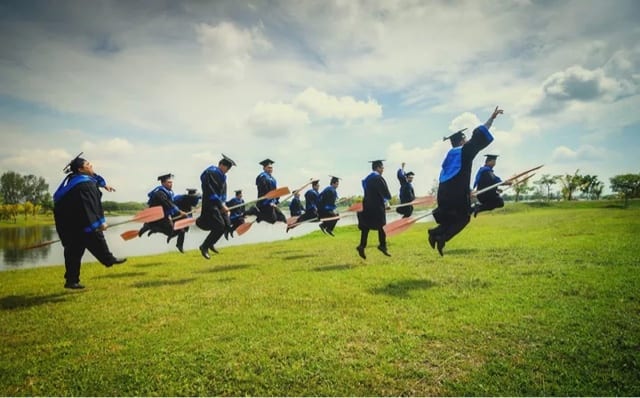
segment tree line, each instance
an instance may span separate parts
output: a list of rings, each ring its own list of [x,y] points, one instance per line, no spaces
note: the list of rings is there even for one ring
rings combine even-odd
[[[53,202],[49,187],[44,178],[33,175],[22,175],[13,171],[7,171],[0,176],[0,219],[16,219],[17,215],[24,213],[25,217],[43,212],[49,212],[53,210]],[[596,175],[580,174],[577,169],[573,174],[556,175],[544,174],[538,180],[531,182],[527,180],[521,184],[514,186],[512,194],[505,194],[505,199],[518,201],[526,197],[539,200],[575,200],[578,193],[584,198],[590,200],[600,200],[605,186]],[[636,174],[620,174],[610,178],[610,190],[623,200],[626,207],[629,199],[640,197],[640,173]],[[103,207],[106,212],[123,211],[136,211],[145,207],[145,203],[137,202],[125,202],[103,201]],[[438,189],[435,183],[429,193],[435,195]],[[552,188],[558,184],[560,188],[559,192],[553,192]],[[354,202],[354,198],[349,198],[350,203]],[[398,202],[395,196],[393,201]]]
[[[13,171],[4,172],[0,177],[0,220],[11,220],[16,221],[18,215],[24,215],[25,218],[41,213],[47,213],[53,211],[53,202],[51,193],[49,191],[49,186],[43,177],[38,177],[31,174],[25,176]],[[103,201],[103,207],[106,212],[140,210],[144,208],[146,204],[138,202],[125,202]]]

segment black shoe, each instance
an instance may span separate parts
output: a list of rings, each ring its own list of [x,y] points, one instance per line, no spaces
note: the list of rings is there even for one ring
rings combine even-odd
[[[84,287],[86,286],[79,284],[81,283],[65,283],[64,288],[77,290],[86,288]]]
[[[169,241],[176,235],[171,235],[167,237],[166,242],[167,244],[171,242]]]
[[[326,233],[330,235],[331,236],[335,237],[335,236],[332,231],[333,230],[326,229]]]
[[[386,256],[391,257],[391,256],[388,252],[386,246],[379,245],[378,247],[377,245],[378,250],[379,250]]]
[[[437,245],[437,249],[440,255],[444,257],[443,250],[445,246],[445,241],[441,239],[439,239],[436,241]]]
[[[213,244],[210,248],[210,250],[217,254],[219,254],[219,253],[215,248]]]
[[[365,250],[366,249],[360,246],[359,246],[355,248],[358,252],[358,253],[361,258],[366,259]]]
[[[319,227],[324,234],[328,234],[327,233],[326,227],[322,224],[320,224]]]
[[[184,253],[184,250],[182,245],[176,245],[177,249],[182,253]]]
[[[205,259],[209,260],[210,258],[210,256],[208,252],[208,249],[202,246],[199,246],[199,251],[200,249],[201,254]]]
[[[111,267],[114,265],[121,264],[127,261],[127,259],[125,258],[118,258],[114,257],[111,264],[106,265],[104,266],[108,268]]]
[[[480,206],[478,205],[474,206],[473,206],[472,210],[473,214],[473,217],[476,218],[478,213],[479,213],[480,209]]]
[[[435,236],[430,233],[428,233],[428,240],[429,244],[433,250],[436,246],[436,240]]]

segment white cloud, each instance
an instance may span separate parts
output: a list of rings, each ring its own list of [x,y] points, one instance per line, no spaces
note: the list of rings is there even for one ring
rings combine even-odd
[[[370,98],[366,101],[358,101],[350,96],[336,97],[320,91],[312,87],[306,89],[295,98],[293,104],[298,107],[307,110],[312,114],[321,118],[325,118],[342,120],[359,119],[376,119],[382,117],[382,106],[376,101]]]
[[[92,151],[112,155],[110,154],[127,155],[134,153],[134,148],[132,144],[125,139],[121,138],[114,138],[109,140],[93,142],[89,141],[85,141],[82,146],[83,150],[88,152]]]
[[[264,136],[285,136],[296,129],[302,128],[310,123],[307,113],[295,108],[292,105],[283,103],[271,103],[259,102],[254,108],[249,116],[248,121],[249,126],[253,129],[254,134]]]
[[[251,61],[255,52],[268,50],[272,47],[271,43],[266,39],[259,26],[252,29],[243,29],[230,22],[224,21],[214,26],[204,23],[197,24],[195,29],[207,60],[209,70],[214,76],[224,79],[240,80],[244,77],[247,66]]]
[[[569,163],[577,161],[584,161],[601,160],[606,158],[606,150],[589,145],[582,145],[576,149],[572,149],[565,146],[560,146],[555,148],[552,154],[552,161],[558,163]]]

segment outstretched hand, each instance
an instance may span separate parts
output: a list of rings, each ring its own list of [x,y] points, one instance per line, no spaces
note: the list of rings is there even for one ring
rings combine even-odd
[[[503,114],[504,113],[502,109],[499,109],[499,105],[498,107],[497,105],[491,116],[491,119],[495,119],[499,114]]]

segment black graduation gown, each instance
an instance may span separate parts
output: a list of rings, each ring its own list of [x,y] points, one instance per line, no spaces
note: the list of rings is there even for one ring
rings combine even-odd
[[[65,267],[65,279],[68,284],[78,283],[80,279],[81,260],[85,250],[89,250],[97,260],[107,267],[112,266],[117,260],[110,251],[102,231],[95,230],[105,222],[101,198],[102,194],[96,183],[90,181],[78,184],[72,188],[54,204],[54,217],[56,230],[64,247]]]
[[[463,209],[468,212],[470,205],[470,184],[473,160],[477,154],[491,143],[492,139],[478,128],[473,131],[471,139],[462,146],[461,153],[461,166],[459,172],[452,178],[444,182],[439,184],[437,196],[438,208],[442,210],[455,209]]]
[[[197,226],[204,230],[220,229],[221,234],[226,226],[230,226],[229,218],[221,212],[222,206],[225,202],[227,189],[226,178],[224,174],[216,167],[210,167],[201,174],[201,184],[203,201],[202,204],[202,211],[200,216],[196,221]]]
[[[360,230],[367,229],[379,230],[386,225],[386,219],[385,200],[390,200],[391,196],[385,180],[381,175],[372,173],[366,179],[366,184],[364,192],[363,206],[363,210],[357,213],[358,221],[358,226]]]
[[[290,214],[293,218],[295,216],[299,216],[302,214],[302,210],[303,208],[301,202],[299,198],[294,197],[291,201],[291,202],[289,206]]]
[[[477,189],[480,190],[487,187],[495,184],[502,181],[492,172],[494,171],[490,169],[487,169],[482,172],[478,181]],[[479,195],[478,194],[478,199],[482,204],[496,202],[500,200],[501,198],[498,192],[498,188],[497,187],[493,189]]]
[[[402,169],[399,169],[397,173],[397,177],[400,184],[401,185],[399,195],[400,203],[402,204],[412,202],[415,198],[415,193],[412,184],[407,181],[407,178]],[[413,214],[414,207],[410,205],[411,206],[406,206],[398,207],[396,211],[401,214],[405,217],[409,217]]]
[[[104,214],[101,202],[101,198],[102,194],[95,183],[89,182],[77,184],[59,200],[55,203],[54,210],[54,215],[57,232],[61,239],[63,245],[76,239],[86,233],[84,229],[97,223],[103,224],[99,221],[104,219]]]
[[[162,206],[165,216],[164,218],[153,222],[147,223],[148,227],[154,232],[159,232],[169,236],[174,236],[173,223],[171,218],[171,214],[174,213],[176,206],[172,200],[163,189],[156,189],[151,195],[147,204],[151,207],[156,206]]]

